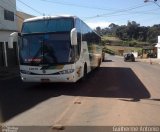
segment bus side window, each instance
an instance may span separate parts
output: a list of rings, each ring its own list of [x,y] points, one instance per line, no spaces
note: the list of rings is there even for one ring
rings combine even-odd
[[[81,49],[81,33],[78,33],[78,43],[77,47],[78,51],[78,55],[80,55]]]
[[[77,43],[78,41],[77,47],[77,52],[78,50],[77,54],[78,52],[78,58],[80,56],[81,48],[81,21],[78,19],[76,19],[76,23],[75,26],[77,30]]]

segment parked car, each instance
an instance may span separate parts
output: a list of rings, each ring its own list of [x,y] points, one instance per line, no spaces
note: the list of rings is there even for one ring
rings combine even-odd
[[[149,58],[157,58],[157,53],[148,53],[147,56]]]
[[[124,55],[124,61],[130,61],[134,62],[135,60],[135,58],[133,54],[132,53],[128,53]]]

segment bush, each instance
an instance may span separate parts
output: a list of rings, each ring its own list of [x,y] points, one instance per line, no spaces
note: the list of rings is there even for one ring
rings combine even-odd
[[[130,41],[132,42],[129,42],[129,47],[136,47],[136,46],[138,43],[134,41]]]
[[[110,44],[110,40],[103,40],[103,38],[101,42],[102,44],[103,45]]]
[[[115,55],[115,52],[105,47],[105,48],[102,49],[102,52],[107,53],[113,55]]]

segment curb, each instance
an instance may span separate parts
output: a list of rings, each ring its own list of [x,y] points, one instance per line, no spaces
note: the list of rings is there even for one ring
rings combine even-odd
[[[141,62],[153,64],[160,64],[160,59],[136,59],[140,62]]]

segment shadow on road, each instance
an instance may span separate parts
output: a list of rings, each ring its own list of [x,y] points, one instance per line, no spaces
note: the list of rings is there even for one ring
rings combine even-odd
[[[102,62],[115,62],[112,60],[105,60]]]
[[[120,68],[106,67],[102,67],[90,73],[85,81],[80,81],[75,84],[63,84],[65,83],[57,84],[32,84],[22,83],[20,79],[19,78],[15,78],[11,80],[0,82],[0,111],[2,115],[2,122],[6,121],[15,116],[23,112],[48,99],[62,95],[73,96],[99,97],[108,98],[131,98],[136,101],[138,101],[141,99],[150,98],[150,94],[142,83],[135,74],[130,68]]]

